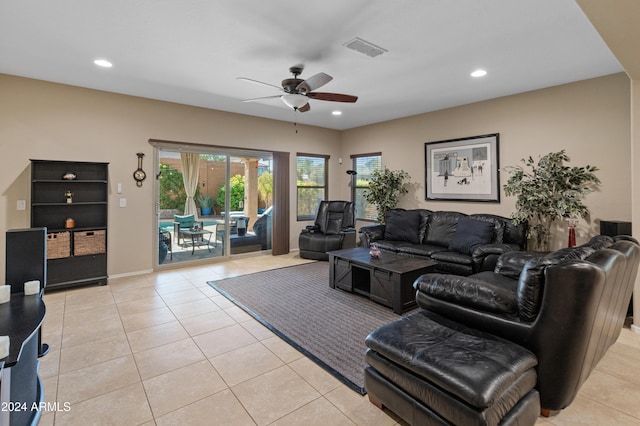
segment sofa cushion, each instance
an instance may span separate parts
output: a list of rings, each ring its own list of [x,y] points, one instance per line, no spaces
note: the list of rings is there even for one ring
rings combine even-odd
[[[420,242],[419,236],[421,216],[420,212],[416,210],[406,210],[395,209],[387,211],[385,218],[385,229],[384,240],[400,241],[405,241],[417,244]]]
[[[445,251],[448,250],[441,246],[432,245],[428,244],[412,244],[408,243],[398,247],[397,252],[400,254],[404,254],[415,257],[423,257],[428,258],[434,255],[434,253]]]
[[[465,217],[459,219],[454,236],[449,245],[449,249],[458,252],[470,254],[476,246],[483,244],[490,244],[493,238],[495,226],[494,223]]]
[[[472,257],[468,254],[462,253],[455,251],[451,251],[443,250],[431,254],[431,258],[439,262],[445,262],[458,264],[465,265],[472,265],[473,261]]]
[[[448,247],[455,234],[458,220],[468,215],[458,212],[438,211],[431,214],[427,231],[425,238],[425,243]]]
[[[258,219],[253,227],[253,230],[256,236],[260,239],[267,238],[268,234],[266,233],[268,232],[267,227],[270,226],[271,219],[269,215],[264,215]]]
[[[489,222],[494,224],[494,234],[491,243],[504,243],[504,236],[507,219],[501,217],[496,215],[486,214],[471,214],[469,217],[473,219]]]
[[[420,214],[421,219],[420,217],[419,239],[419,243],[423,241],[424,241],[425,236],[427,231],[428,224],[430,216],[433,212],[431,210],[423,209],[417,209],[417,210]]]

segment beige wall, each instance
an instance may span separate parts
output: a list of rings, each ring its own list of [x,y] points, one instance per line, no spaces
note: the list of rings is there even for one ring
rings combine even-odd
[[[591,212],[591,223],[581,222],[578,231],[578,243],[584,242],[592,235],[599,233],[599,219],[631,221],[630,102],[630,81],[623,73],[496,99],[349,130],[342,132],[342,157],[348,159],[351,154],[381,151],[383,164],[391,169],[403,169],[409,172],[415,185],[399,206],[409,208],[420,207],[436,210],[454,210],[468,213],[483,212],[509,216],[514,209],[515,197],[505,197],[501,190],[501,203],[425,201],[424,164],[424,143],[491,133],[500,133],[499,158],[500,166],[517,165],[521,159],[530,156],[536,158],[549,152],[565,149],[571,160],[571,165],[596,165],[600,170],[597,174],[602,181],[599,192],[588,195],[586,202]],[[567,233],[564,226],[556,232],[559,237],[552,243],[556,248],[567,244]],[[500,173],[501,184],[506,183],[507,175]],[[348,195],[348,177],[342,185]],[[342,169],[351,168],[347,159]]]
[[[424,142],[500,132],[500,165],[516,165],[524,156],[534,156],[565,148],[575,165],[593,164],[600,168],[601,190],[586,199],[592,214],[590,223],[580,223],[578,243],[598,232],[599,219],[631,220],[630,82],[625,74],[610,76],[507,97],[340,132],[321,128],[297,125],[298,135],[291,123],[270,120],[8,76],[0,75],[0,227],[0,253],[4,252],[6,229],[29,227],[29,211],[16,211],[16,200],[29,200],[29,158],[110,162],[109,253],[108,274],[116,275],[149,270],[153,267],[154,244],[152,154],[149,138],[291,152],[291,247],[296,249],[299,230],[307,224],[295,220],[295,155],[297,151],[330,155],[330,199],[349,198],[349,176],[344,172],[352,167],[348,155],[382,151],[384,166],[409,171],[416,186],[401,203],[402,208],[423,207],[431,209],[494,213],[509,216],[516,200],[501,195],[501,203],[465,203],[424,201]],[[145,152],[145,167],[149,177],[142,188],[137,188],[131,176],[137,165],[136,152]],[[127,198],[127,208],[118,208],[118,199]],[[0,276],[4,276],[4,254],[0,257]],[[123,183],[123,194],[115,194],[117,182]],[[566,244],[566,235],[561,233],[556,245]]]
[[[331,154],[330,168],[336,165],[339,152],[339,131],[297,124],[297,133],[292,123],[271,120],[79,88],[4,75],[0,75],[0,254],[0,276],[4,277],[5,263],[5,232],[9,229],[29,227],[29,210],[16,212],[16,201],[30,199],[30,159],[109,162],[110,179],[108,253],[108,274],[113,275],[133,273],[152,269],[154,252],[158,248],[154,238],[153,150],[147,141],[152,138],[197,143],[291,152],[291,177],[295,179],[295,152]],[[142,188],[137,188],[131,175],[137,166],[136,152],[145,152],[144,167],[149,175]],[[299,231],[307,224],[296,222],[295,211],[291,215],[291,246],[296,248]],[[127,208],[119,208],[120,197],[127,198]],[[116,194],[116,183],[123,183],[123,194]],[[291,187],[291,200],[295,208],[295,183]],[[329,189],[334,194],[338,191],[337,181]]]

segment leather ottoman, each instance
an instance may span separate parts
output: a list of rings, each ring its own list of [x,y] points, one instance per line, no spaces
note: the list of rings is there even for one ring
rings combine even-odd
[[[366,339],[367,350],[366,354],[365,387],[372,402],[380,407],[386,406],[410,424],[477,425],[534,425],[540,413],[540,405],[538,393],[534,388],[537,378],[535,368],[537,361],[535,355],[526,349],[500,338],[459,324],[425,310],[421,310],[375,330]]]

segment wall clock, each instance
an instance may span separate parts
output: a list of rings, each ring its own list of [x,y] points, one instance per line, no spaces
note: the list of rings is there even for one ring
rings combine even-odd
[[[142,168],[142,162],[144,155],[144,153],[137,153],[138,159],[138,167],[135,172],[134,170],[133,176],[137,186],[142,188],[142,183],[146,178],[146,174]]]

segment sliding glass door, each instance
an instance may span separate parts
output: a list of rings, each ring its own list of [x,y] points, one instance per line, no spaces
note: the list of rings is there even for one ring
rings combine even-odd
[[[273,188],[273,163],[270,154],[243,152],[241,156],[231,150],[217,150],[204,147],[189,150],[179,147],[173,150],[170,146],[156,148],[157,160],[157,178],[158,265],[167,265],[198,260],[218,258],[244,253],[259,252],[271,249]]]

